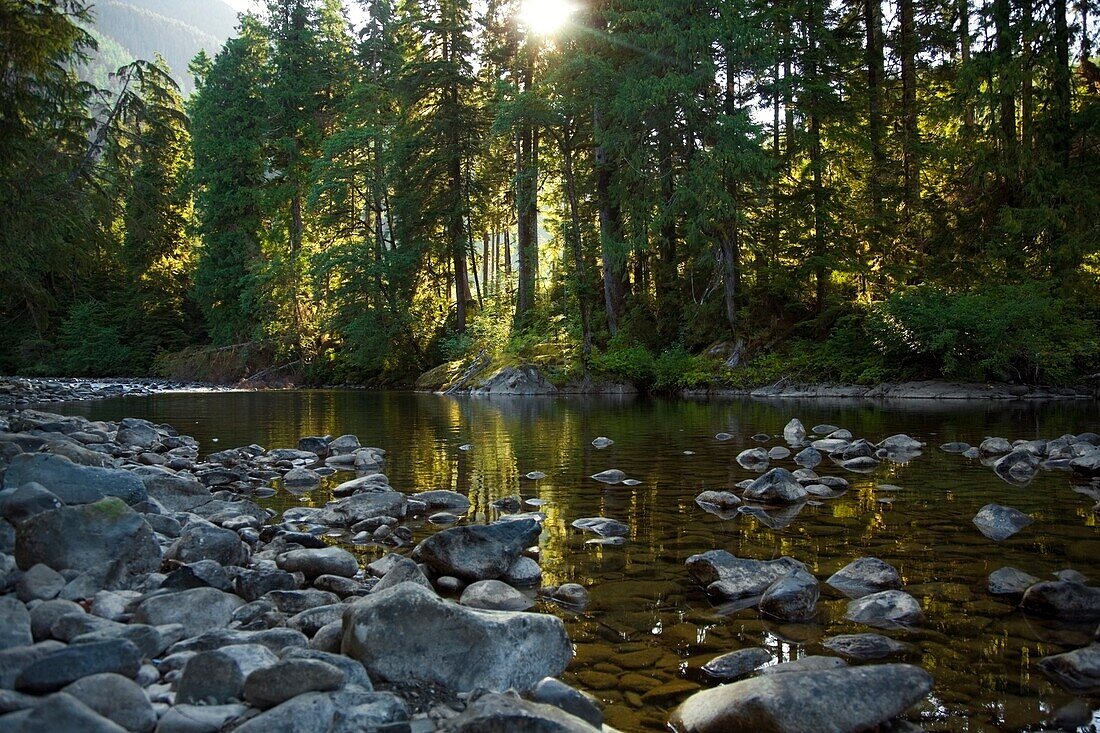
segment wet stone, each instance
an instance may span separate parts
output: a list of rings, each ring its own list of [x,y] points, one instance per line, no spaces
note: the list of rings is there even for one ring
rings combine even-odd
[[[760,647],[751,647],[721,655],[709,661],[702,667],[702,671],[710,677],[722,681],[732,681],[747,676],[755,670],[772,661],[773,657],[770,652]]]

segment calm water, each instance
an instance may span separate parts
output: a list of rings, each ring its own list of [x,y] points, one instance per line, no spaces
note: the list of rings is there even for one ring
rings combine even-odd
[[[846,600],[824,585],[816,624],[781,625],[762,620],[755,608],[725,614],[688,580],[682,564],[688,556],[716,547],[759,560],[787,554],[804,562],[821,580],[862,554],[892,562],[928,617],[922,630],[885,633],[914,645],[910,660],[928,669],[937,680],[932,696],[912,714],[929,731],[1011,731],[1040,729],[1056,709],[1074,700],[1042,677],[1034,664],[1040,657],[1086,645],[1094,628],[1033,619],[985,593],[987,573],[1008,564],[1042,578],[1069,566],[1100,582],[1100,517],[1093,512],[1097,488],[1061,472],[1043,472],[1027,488],[1009,486],[978,462],[940,452],[935,446],[948,441],[980,442],[983,437],[1034,438],[1100,430],[1100,409],[1096,404],[894,403],[746,400],[713,402],[500,400],[337,391],[156,396],[66,405],[60,409],[102,420],[133,416],[166,423],[201,440],[204,452],[255,443],[268,447],[292,447],[300,435],[352,433],[388,451],[385,470],[394,488],[408,493],[444,487],[469,494],[471,522],[494,518],[490,502],[508,496],[546,500],[541,560],[545,583],[578,582],[590,588],[591,605],[577,617],[548,604],[541,609],[563,615],[577,648],[576,659],[562,678],[604,700],[608,723],[625,731],[664,731],[668,710],[706,682],[698,670],[711,656],[760,644],[784,661],[824,651],[819,641],[833,634],[875,630],[843,621]],[[845,476],[853,486],[844,496],[804,508],[785,529],[770,529],[749,516],[724,521],[697,508],[692,498],[703,489],[725,489],[754,475],[733,460],[758,431],[777,435],[795,415],[808,427],[828,422],[875,441],[902,431],[930,444],[923,455],[905,465],[884,463],[873,475],[847,473],[827,461],[817,471]],[[970,522],[977,509],[993,501],[1033,514],[1037,522],[1001,544],[985,539]],[[632,527],[626,546],[596,547],[569,526],[575,518],[600,515],[622,520]],[[632,488],[600,484],[588,476],[614,467],[643,482]],[[304,497],[281,493],[275,505],[324,504],[326,492]],[[588,443],[601,434],[617,441],[600,451]],[[1093,725],[1100,726],[1100,700],[1092,699]],[[549,475],[538,483],[522,477],[535,469]],[[902,486],[899,492],[876,491],[878,483]],[[354,548],[369,560],[383,549]],[[735,436],[726,443],[713,439],[720,430]],[[416,529],[418,538],[436,529],[426,524]],[[789,459],[771,464],[797,468]]]

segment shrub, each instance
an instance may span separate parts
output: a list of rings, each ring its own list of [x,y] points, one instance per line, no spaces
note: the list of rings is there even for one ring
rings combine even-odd
[[[593,352],[590,362],[592,369],[597,373],[608,378],[627,381],[641,388],[647,387],[653,383],[654,375],[654,360],[650,352],[642,346],[611,348],[605,353]]]
[[[60,326],[58,342],[60,363],[67,374],[78,376],[118,376],[128,374],[132,369],[134,355],[132,349],[123,343],[119,327],[113,322],[106,307],[95,301],[81,301],[72,306]]]
[[[665,351],[653,362],[653,389],[660,391],[669,391],[706,386],[710,381],[714,372],[712,365],[705,357],[691,355],[682,345],[677,345]]]

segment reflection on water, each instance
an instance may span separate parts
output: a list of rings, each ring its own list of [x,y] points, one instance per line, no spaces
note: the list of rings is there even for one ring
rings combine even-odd
[[[873,555],[892,563],[927,614],[925,628],[888,634],[915,647],[911,659],[934,674],[937,688],[918,712],[926,730],[1007,731],[1035,728],[1073,698],[1054,687],[1033,666],[1040,657],[1086,645],[1094,629],[1028,618],[985,592],[987,573],[1008,564],[1040,577],[1071,566],[1100,582],[1100,539],[1091,488],[1060,472],[1044,472],[1026,488],[1007,485],[981,464],[935,448],[948,441],[980,442],[983,437],[1034,438],[1100,430],[1100,411],[1095,404],[916,403],[880,404],[849,401],[603,401],[504,400],[342,391],[173,395],[68,405],[64,409],[102,420],[134,416],[167,423],[202,440],[204,451],[256,443],[269,447],[293,446],[300,435],[352,433],[388,451],[385,470],[394,488],[408,492],[447,488],[469,494],[471,522],[493,519],[492,501],[506,496],[545,499],[541,559],[545,583],[579,582],[590,588],[592,605],[579,617],[548,606],[542,609],[563,615],[577,647],[576,659],[563,678],[606,701],[608,723],[625,731],[664,731],[668,710],[706,682],[698,668],[714,655],[749,646],[766,646],[781,662],[820,652],[824,636],[870,630],[842,620],[846,601],[825,586],[816,622],[784,625],[762,620],[757,610],[714,607],[700,590],[689,585],[682,564],[689,555],[716,548],[759,560],[788,555],[803,561],[821,581],[859,555]],[[722,490],[754,475],[733,460],[758,431],[778,435],[793,415],[808,426],[830,422],[874,441],[902,431],[930,444],[923,454],[907,464],[883,464],[873,475],[847,473],[827,462],[817,471],[844,476],[853,484],[847,493],[777,522],[743,515],[725,521],[698,508],[692,499],[704,489]],[[1033,514],[1036,523],[1002,544],[986,540],[970,523],[978,508],[993,501]],[[589,537],[569,527],[573,519],[599,515],[629,523],[629,542],[617,547],[584,544]],[[601,484],[588,477],[613,467],[642,482],[634,487]],[[323,504],[328,494],[322,489],[303,497],[280,492],[275,505]],[[598,451],[589,442],[602,434],[615,440],[614,446]],[[901,491],[876,491],[878,484],[900,485]],[[537,482],[524,477],[533,470],[548,475]],[[417,529],[417,538],[435,530],[426,524]],[[713,439],[719,431],[733,435],[727,442]],[[370,557],[381,548],[354,548]],[[796,468],[790,458],[771,464]]]

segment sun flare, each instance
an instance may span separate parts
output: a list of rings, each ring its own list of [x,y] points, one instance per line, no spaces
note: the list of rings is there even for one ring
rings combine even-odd
[[[577,5],[569,0],[523,0],[519,14],[520,21],[528,31],[539,34],[553,34],[566,25],[577,10]]]

